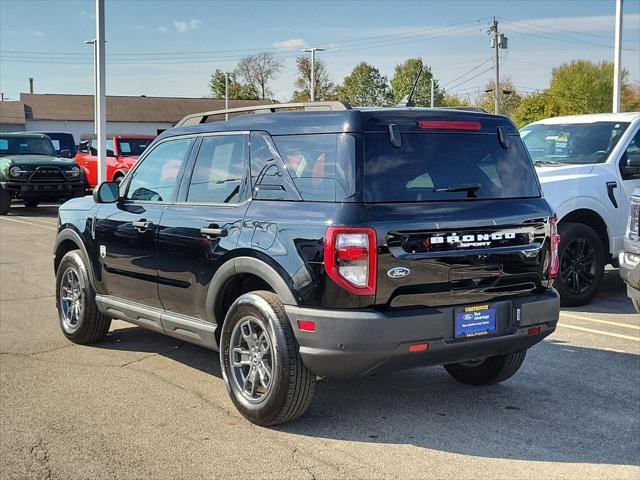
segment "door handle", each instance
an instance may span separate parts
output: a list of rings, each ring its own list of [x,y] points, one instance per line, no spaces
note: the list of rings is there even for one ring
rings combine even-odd
[[[150,228],[153,224],[154,223],[145,219],[140,219],[142,220],[132,222],[133,227],[140,232],[144,232]]]
[[[223,228],[219,228],[211,226],[212,227],[206,227],[199,229],[202,235],[207,238],[211,238],[226,237],[228,233],[227,229]]]

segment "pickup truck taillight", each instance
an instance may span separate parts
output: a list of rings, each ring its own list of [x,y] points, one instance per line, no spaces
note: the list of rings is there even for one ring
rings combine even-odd
[[[558,234],[557,221],[557,216],[550,217],[550,259],[548,273],[549,278],[551,279],[556,277],[558,273],[559,269],[559,258],[558,251],[560,240],[560,235]]]
[[[357,295],[374,295],[376,287],[376,237],[375,232],[372,228],[328,227],[324,247],[324,263],[327,274],[338,284],[348,291]]]

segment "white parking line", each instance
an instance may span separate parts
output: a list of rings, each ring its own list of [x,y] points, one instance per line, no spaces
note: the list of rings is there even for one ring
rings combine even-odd
[[[582,331],[594,334],[624,339],[633,341],[640,342],[640,337],[636,337],[598,330],[589,329],[589,328],[582,327],[560,323],[558,323],[558,326],[575,330]]]
[[[12,215],[8,217],[5,218],[10,218],[18,220],[27,221],[35,223],[43,224],[48,225],[56,225],[58,220],[54,219],[50,219],[39,217],[33,217],[16,215]]]
[[[582,316],[564,312],[561,312],[561,316],[573,319],[586,321],[614,326],[631,329],[635,330],[640,331],[640,326],[623,323],[591,318],[590,317]]]
[[[46,226],[42,224],[29,222],[5,217],[0,217],[0,219],[7,221],[25,224],[42,228],[53,230],[57,230],[57,228],[52,226]]]

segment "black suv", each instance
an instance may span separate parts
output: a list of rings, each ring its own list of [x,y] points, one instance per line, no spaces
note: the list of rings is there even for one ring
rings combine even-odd
[[[551,281],[558,269],[556,228],[553,214],[542,195],[532,164],[514,125],[505,117],[465,111],[409,108],[353,109],[337,102],[323,103],[258,107],[259,115],[230,109],[231,120],[213,122],[222,112],[208,112],[185,117],[179,127],[166,131],[151,144],[123,183],[103,183],[91,197],[69,201],[60,208],[55,260],[57,303],[62,331],[72,341],[85,344],[99,341],[109,329],[111,319],[120,319],[220,352],[221,369],[233,403],[247,419],[262,426],[287,422],[303,414],[311,400],[317,377],[355,377],[383,370],[442,364],[455,379],[475,385],[497,383],[510,377],[521,367],[526,351],[556,329],[560,305]],[[278,111],[301,106],[305,111]]]

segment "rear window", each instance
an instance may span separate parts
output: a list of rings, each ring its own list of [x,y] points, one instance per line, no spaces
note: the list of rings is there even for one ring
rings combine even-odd
[[[389,134],[365,134],[365,152],[364,173],[365,177],[364,200],[370,202],[408,202],[540,197],[540,191],[533,167],[524,147],[517,136],[509,136],[509,148],[502,147],[496,134],[444,133],[427,133],[403,134],[400,149],[391,144]],[[473,186],[473,190],[449,191],[464,187]]]
[[[118,139],[119,153],[123,156],[138,156],[142,154],[152,141],[152,139]]]

